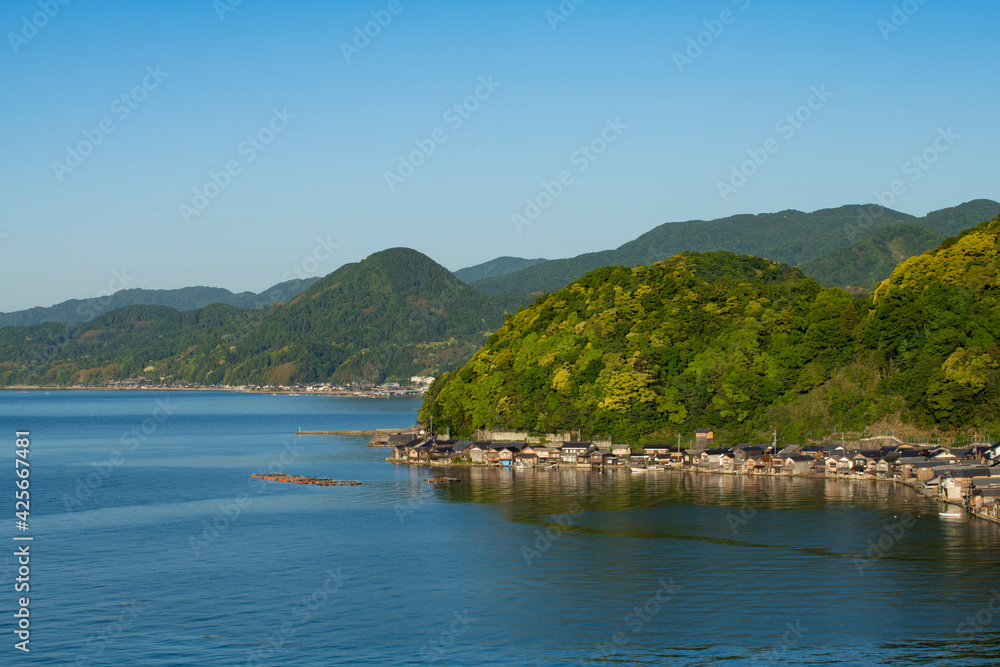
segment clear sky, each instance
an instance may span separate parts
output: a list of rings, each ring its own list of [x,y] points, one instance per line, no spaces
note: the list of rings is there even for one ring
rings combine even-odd
[[[453,270],[503,255],[556,258],[617,246],[664,222],[871,202],[897,179],[906,186],[890,207],[917,215],[979,197],[1000,199],[997,177],[1000,51],[995,48],[1000,2],[756,0],[671,1],[547,0],[438,1],[110,0],[8,0],[0,5],[0,106],[5,124],[0,152],[0,274],[3,312],[99,295],[110,287],[176,288],[195,284],[258,291],[297,274],[323,274],[389,246],[413,246]],[[934,164],[910,162],[924,153]]]

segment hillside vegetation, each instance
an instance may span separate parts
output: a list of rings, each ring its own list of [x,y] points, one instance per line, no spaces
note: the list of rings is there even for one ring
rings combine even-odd
[[[500,306],[455,278],[445,269],[417,251],[399,248],[377,253],[359,263],[345,265],[287,303],[264,309],[244,310],[219,304],[187,312],[159,306],[132,306],[107,313],[80,325],[45,324],[0,329],[0,384],[100,384],[144,375],[153,380],[186,381],[207,384],[284,384],[295,382],[367,380],[376,382],[416,374],[434,374],[461,363],[480,347],[488,334],[503,321]]]
[[[794,438],[834,428],[860,428],[890,414],[928,428],[995,423],[998,417],[997,370],[1000,366],[1000,312],[996,302],[1000,281],[997,244],[1000,222],[994,219],[945,242],[938,249],[905,261],[868,298],[856,298],[838,288],[825,288],[799,270],[770,260],[727,253],[683,253],[652,266],[600,268],[514,315],[464,367],[437,379],[424,404],[420,418],[451,429],[453,435],[471,434],[476,428],[508,428],[542,433],[578,429],[591,436],[608,436],[624,441],[638,441],[699,427],[714,427],[738,436],[778,428]]]

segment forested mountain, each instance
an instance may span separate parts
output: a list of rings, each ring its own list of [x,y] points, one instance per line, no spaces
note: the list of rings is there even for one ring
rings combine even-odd
[[[837,288],[825,288],[800,270],[765,259],[722,253],[683,253],[651,266],[607,267],[596,270],[513,316],[465,366],[438,379],[425,400],[420,419],[450,428],[452,435],[466,435],[481,427],[499,427],[543,433],[578,428],[591,437],[608,436],[624,442],[657,438],[699,427],[714,427],[738,436],[778,427],[786,437],[801,438],[833,428],[860,428],[888,415],[929,428],[983,424],[1000,416],[997,376],[1000,360],[996,340],[1000,335],[999,218],[946,241],[936,250],[903,262],[869,297],[856,298]]]
[[[0,313],[0,326],[24,326],[46,322],[74,323],[87,321],[106,312],[133,305],[152,305],[165,306],[181,311],[196,310],[217,302],[242,308],[257,308],[269,306],[289,299],[299,294],[319,279],[317,278],[287,280],[257,294],[250,292],[233,293],[226,289],[199,286],[167,290],[125,289],[107,296],[84,299],[71,299],[47,308],[39,307],[8,313]]]
[[[358,263],[345,265],[286,304],[247,311],[219,304],[187,312],[156,306],[133,306],[113,311],[82,324],[48,324],[0,329],[0,385],[101,383],[146,374],[150,379],[169,378],[171,382],[188,381],[209,384],[251,384],[360,380],[381,381],[386,378],[438,372],[466,360],[502,321],[503,311],[498,305],[451,275],[447,270],[416,251],[398,248],[377,253]]]
[[[542,258],[532,259],[505,256],[491,260],[487,262],[455,271],[454,275],[468,284],[483,278],[502,275],[516,271],[526,267],[548,261]]]
[[[868,291],[877,283],[889,277],[897,265],[904,260],[934,248],[946,238],[942,235],[918,225],[892,225],[878,229],[852,244],[830,252],[801,266],[803,271],[824,285],[861,288]]]
[[[612,265],[632,266],[660,261],[680,252],[721,250],[762,257],[792,265],[802,265],[837,249],[847,246],[883,226],[910,224],[922,226],[946,236],[1000,214],[1000,203],[987,200],[974,200],[958,206],[937,211],[920,218],[875,205],[852,205],[806,213],[792,210],[758,215],[740,215],[709,221],[700,220],[663,224],[614,250],[589,253],[566,259],[551,260],[498,276],[483,278],[474,282],[473,286],[487,294],[499,297],[508,303],[528,303],[536,295],[561,288],[594,268]]]

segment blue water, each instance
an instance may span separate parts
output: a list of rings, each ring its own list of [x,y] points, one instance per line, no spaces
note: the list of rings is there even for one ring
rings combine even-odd
[[[538,665],[559,664],[728,665],[911,664],[997,665],[1000,657],[1000,524],[939,517],[940,506],[904,487],[858,481],[752,479],[663,472],[515,471],[462,467],[447,471],[464,482],[446,486],[423,482],[444,472],[386,464],[387,449],[366,448],[366,437],[294,436],[295,430],[341,430],[412,425],[419,401],[189,392],[0,392],[0,440],[8,439],[7,463],[0,462],[0,503],[7,515],[0,569],[5,626],[0,664],[143,665]],[[31,654],[14,650],[14,534],[13,450],[15,430],[31,430]],[[363,481],[361,487],[317,487],[255,481],[252,473],[269,471]]]

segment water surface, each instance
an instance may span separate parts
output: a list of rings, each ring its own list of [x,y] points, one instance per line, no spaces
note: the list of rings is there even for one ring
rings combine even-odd
[[[444,472],[385,463],[386,449],[366,448],[366,437],[294,436],[295,429],[342,430],[411,425],[419,400],[250,395],[207,392],[7,392],[0,392],[0,415],[13,451],[14,430],[31,430],[32,652],[29,659],[14,650],[12,633],[0,652],[19,664],[154,665],[584,664],[706,665],[711,664],[996,665],[1000,647],[1000,525],[939,517],[939,505],[907,488],[872,482],[730,477],[668,472],[513,471],[456,466],[447,472],[462,483],[433,486],[422,480]],[[317,487],[255,481],[250,475],[264,471],[361,480],[361,487]],[[13,558],[1,561],[5,609],[15,609]],[[13,461],[0,467],[0,483],[10,507],[9,541],[13,534]]]

